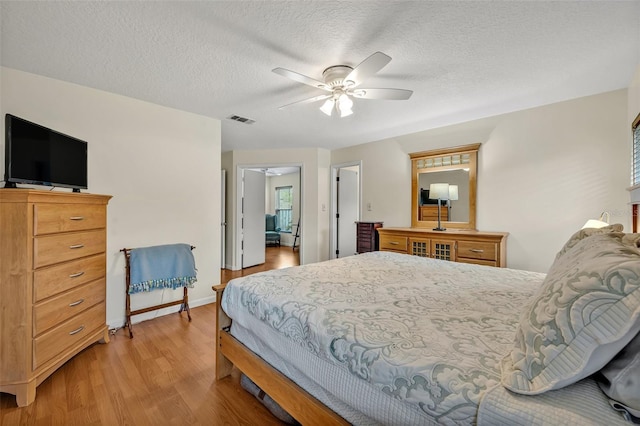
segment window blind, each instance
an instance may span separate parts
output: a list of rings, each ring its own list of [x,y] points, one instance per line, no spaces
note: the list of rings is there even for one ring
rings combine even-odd
[[[278,222],[282,232],[291,232],[292,228],[292,213],[293,199],[292,186],[287,186],[285,187],[276,187],[275,213],[278,217]]]

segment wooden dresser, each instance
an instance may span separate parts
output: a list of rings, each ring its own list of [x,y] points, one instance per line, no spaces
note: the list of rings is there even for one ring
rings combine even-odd
[[[376,229],[383,227],[383,222],[356,222],[357,230],[356,228],[357,236],[356,252],[359,254],[379,250],[379,238]]]
[[[97,341],[108,342],[108,328],[106,324],[106,212],[110,196],[63,192],[56,192],[22,189],[0,189],[0,391],[15,394],[18,406],[26,406],[34,401],[37,386],[63,364],[84,348]]]
[[[421,228],[379,228],[378,232],[380,237],[380,251],[391,251],[438,259],[500,267],[506,267],[506,241],[508,233],[465,230],[432,231]]]

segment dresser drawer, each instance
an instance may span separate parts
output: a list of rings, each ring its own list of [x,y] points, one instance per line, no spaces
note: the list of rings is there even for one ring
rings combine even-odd
[[[380,239],[379,242],[381,250],[387,250],[400,251],[407,252],[407,245],[408,239],[407,237],[390,235],[380,235]]]
[[[462,258],[475,259],[480,260],[493,261],[497,261],[497,246],[495,243],[487,242],[459,241],[458,240],[457,257]]]
[[[74,289],[39,304],[34,307],[34,337],[62,322],[84,311],[105,299],[106,278],[102,278],[98,280]]]
[[[357,243],[357,252],[359,253],[363,253],[367,252],[374,251],[375,248],[373,243],[370,239],[368,240],[358,240]]]
[[[106,266],[106,259],[104,254],[99,254],[87,258],[83,258],[39,269],[34,272],[33,287],[34,301],[36,302],[78,286],[105,276]]]
[[[367,238],[371,238],[373,235],[374,231],[371,226],[364,226],[358,225],[357,233],[359,237]]]
[[[456,261],[460,263],[474,264],[478,265],[482,265],[495,267],[499,266],[497,261],[491,261],[478,259],[464,258],[457,258]]]
[[[104,228],[106,223],[106,205],[76,204],[36,204],[34,207],[34,235],[39,235],[72,231],[79,231],[91,229]]]
[[[98,230],[39,236],[34,238],[34,268],[37,268],[61,262],[91,255],[105,252],[106,248],[106,229],[100,229]]]
[[[51,330],[34,339],[34,370],[68,348],[80,342],[93,331],[105,326],[106,311],[105,304],[103,303],[97,305],[90,309],[85,311],[63,323]]]

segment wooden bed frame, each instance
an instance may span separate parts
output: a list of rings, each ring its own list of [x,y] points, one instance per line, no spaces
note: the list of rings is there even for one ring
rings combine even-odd
[[[226,284],[222,284],[212,287],[216,294],[216,381],[229,376],[234,366],[247,376],[259,387],[293,417],[303,425],[349,425],[349,423],[295,383],[254,353],[229,333],[231,320],[221,308],[222,297]]]

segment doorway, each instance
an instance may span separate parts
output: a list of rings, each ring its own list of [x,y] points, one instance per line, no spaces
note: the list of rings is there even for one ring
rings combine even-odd
[[[361,161],[347,163],[331,166],[331,223],[330,227],[331,233],[331,241],[330,258],[344,257],[356,254],[356,222],[360,220],[361,204]]]
[[[235,246],[240,269],[251,268],[265,263],[265,255],[270,258],[269,264],[279,264],[272,259],[274,252],[281,253],[284,258],[287,254],[283,251],[267,251],[272,247],[265,244],[265,214],[272,214],[278,217],[280,232],[280,248],[294,251],[293,245],[296,241],[297,260],[302,257],[302,249],[300,243],[300,236],[294,241],[296,233],[300,232],[299,224],[302,214],[301,165],[278,165],[238,166],[237,173],[237,205]],[[290,195],[290,204],[284,203],[282,197],[284,193]],[[280,194],[280,199],[276,200],[276,194]]]

